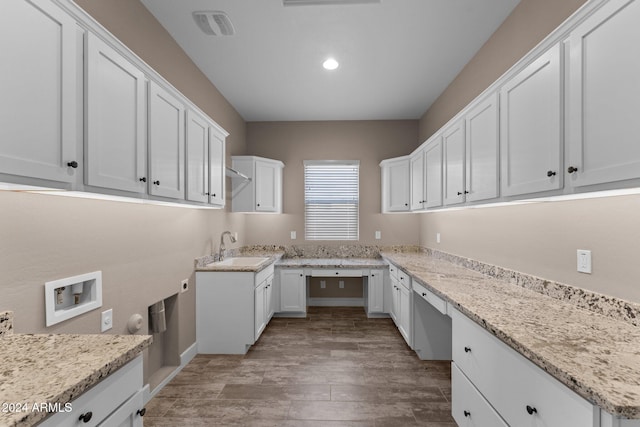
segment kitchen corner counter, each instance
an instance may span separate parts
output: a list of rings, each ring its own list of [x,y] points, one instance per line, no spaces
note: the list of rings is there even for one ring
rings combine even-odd
[[[44,419],[49,413],[36,410],[42,405],[62,407],[98,383],[133,359],[152,343],[152,337],[145,335],[106,335],[46,334],[38,335],[9,333],[0,336],[0,359],[2,368],[0,370],[0,405],[14,405],[0,408],[0,426],[30,426]],[[20,410],[13,410],[20,404]]]
[[[640,418],[640,329],[626,321],[615,319],[580,307],[568,301],[563,301],[503,280],[495,278],[428,254],[417,253],[383,253],[383,257],[411,276],[418,282],[442,297],[485,329],[577,393],[613,415],[636,419]]]

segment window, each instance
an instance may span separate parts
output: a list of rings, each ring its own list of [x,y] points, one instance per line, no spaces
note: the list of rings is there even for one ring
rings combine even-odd
[[[359,161],[304,161],[305,194],[305,240],[359,240]]]

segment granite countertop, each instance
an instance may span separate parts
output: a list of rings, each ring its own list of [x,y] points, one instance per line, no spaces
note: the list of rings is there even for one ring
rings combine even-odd
[[[464,314],[577,393],[612,414],[633,419],[640,419],[640,328],[626,321],[616,319],[579,307],[574,303],[552,297],[423,253],[384,253],[383,257],[410,275],[417,281],[448,301]]]
[[[298,268],[337,269],[341,268],[352,269],[365,269],[386,267],[387,263],[381,258],[298,258],[282,258],[276,265],[283,268]]]
[[[52,334],[47,335],[13,334],[9,329],[8,333],[0,334],[0,389],[1,403],[27,404],[27,408],[40,403],[59,404],[63,405],[69,402],[133,359],[152,343],[152,337],[145,335],[98,335]],[[28,410],[19,412],[0,411],[0,426],[30,426],[45,418],[48,413]]]

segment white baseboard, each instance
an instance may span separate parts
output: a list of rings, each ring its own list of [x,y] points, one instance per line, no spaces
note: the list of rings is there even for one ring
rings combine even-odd
[[[364,307],[364,301],[361,297],[359,298],[309,298],[307,306],[326,306],[335,307],[339,306],[358,307]]]
[[[194,358],[197,354],[197,343],[194,343],[184,351],[180,356],[180,366],[176,367],[159,385],[152,390],[150,390],[149,384],[146,384],[143,389],[144,390],[143,397],[144,403],[145,405],[150,400],[167,384]]]

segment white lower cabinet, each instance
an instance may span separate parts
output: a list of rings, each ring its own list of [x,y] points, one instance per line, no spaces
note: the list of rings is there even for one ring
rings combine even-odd
[[[260,335],[268,323],[270,310],[268,298],[271,294],[268,290],[272,288],[274,269],[273,264],[258,272],[196,272],[196,334],[198,353],[207,354],[245,354],[250,347]]]
[[[412,348],[413,334],[412,325],[413,321],[412,314],[412,303],[413,299],[411,287],[411,277],[391,264],[390,266],[391,298],[392,301],[391,306],[390,315],[407,344]]]
[[[384,313],[384,270],[371,270],[367,279],[367,293],[366,295],[367,313]]]
[[[145,412],[143,405],[143,363],[141,355],[125,365],[71,402],[72,406],[72,412],[60,412],[44,420],[40,425],[44,427],[90,426],[141,427],[143,423],[142,418]]]
[[[270,276],[258,284],[255,289],[254,302],[255,340],[257,341],[269,322],[273,314],[272,296],[273,274],[270,275]]]
[[[451,380],[452,398],[451,405],[453,418],[460,427],[509,427],[465,376],[455,363],[451,364]]]
[[[280,269],[280,313],[306,313],[306,277],[303,270],[299,269]]]
[[[556,426],[569,427],[599,426],[599,408],[595,406],[575,393],[464,315],[454,309],[452,316],[453,333],[452,346],[454,373],[457,368],[471,383],[467,386],[474,387],[505,421],[508,425],[515,426],[550,427]],[[453,389],[452,401],[456,403],[452,406],[453,416],[460,425],[479,425],[460,423],[460,411],[473,400],[465,401],[469,390],[459,386]]]

